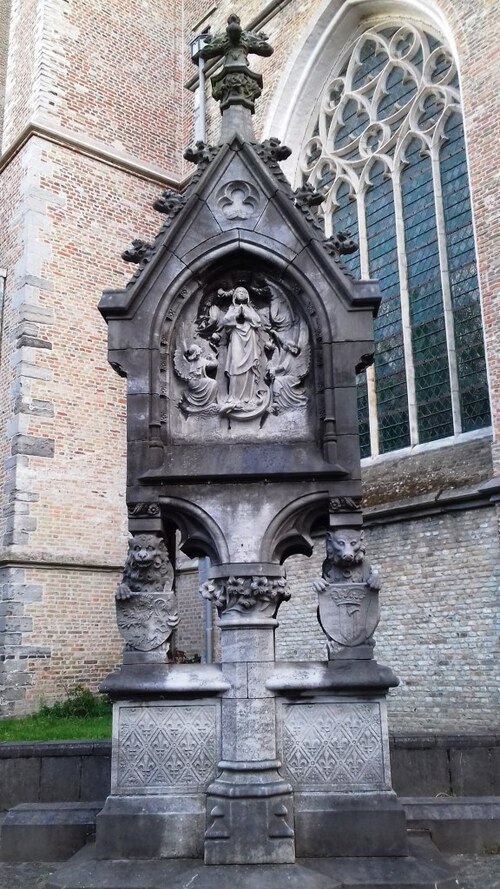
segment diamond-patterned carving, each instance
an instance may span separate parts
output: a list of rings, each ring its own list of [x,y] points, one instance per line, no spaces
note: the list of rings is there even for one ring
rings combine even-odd
[[[141,790],[157,788],[165,792],[175,789],[203,790],[215,774],[215,769],[218,758],[216,729],[217,717],[215,706],[193,704],[189,705],[121,706],[119,713],[119,749],[117,767],[117,789]]]
[[[336,790],[355,789],[382,789],[386,787],[384,764],[380,707],[378,703],[326,703],[283,705],[283,765],[290,779],[298,788],[313,787]]]

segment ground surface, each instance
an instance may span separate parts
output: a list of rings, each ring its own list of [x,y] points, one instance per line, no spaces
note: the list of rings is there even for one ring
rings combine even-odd
[[[500,889],[500,855],[454,855],[447,857],[450,863],[454,866],[464,882],[467,889]],[[48,878],[60,864],[42,863],[8,864],[0,862],[0,889],[45,889]]]

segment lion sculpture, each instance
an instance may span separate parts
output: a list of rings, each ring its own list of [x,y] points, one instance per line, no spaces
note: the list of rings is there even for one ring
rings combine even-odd
[[[165,543],[161,537],[153,534],[135,534],[129,541],[129,549],[124,568],[122,581],[118,585],[116,592],[116,600],[128,600],[135,593],[171,592],[173,584],[173,570]]]

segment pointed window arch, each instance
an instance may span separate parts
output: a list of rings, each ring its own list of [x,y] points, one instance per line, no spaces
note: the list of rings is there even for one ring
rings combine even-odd
[[[415,24],[388,22],[367,28],[356,37],[323,92],[309,138],[300,153],[300,175],[326,196],[322,206],[326,232],[349,229],[361,248],[344,259],[354,274],[379,279],[383,299],[375,327],[375,365],[357,380],[362,456],[374,455],[490,426],[489,404],[471,210],[457,70],[451,52],[440,39]]]

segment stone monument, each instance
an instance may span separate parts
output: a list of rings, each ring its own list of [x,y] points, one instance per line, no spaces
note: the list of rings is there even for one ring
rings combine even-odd
[[[457,886],[447,872],[409,854],[404,813],[391,786],[385,698],[398,679],[375,661],[373,636],[379,617],[379,579],[366,560],[362,524],[356,388],[356,374],[372,360],[372,320],[380,299],[375,282],[354,280],[342,263],[342,254],[356,248],[345,232],[325,240],[315,209],[323,197],[307,185],[293,191],[278,165],[290,152],[276,138],[256,143],[251,118],[263,80],[248,67],[248,54],[271,54],[266,35],[245,32],[232,14],[225,32],[208,39],[202,57],[223,59],[212,88],[223,112],[220,145],[197,144],[184,155],[197,166],[188,188],[182,196],[166,190],[154,204],[165,220],[153,244],[136,240],[123,256],[139,266],[125,291],[106,291],[99,306],[109,328],[109,362],[127,379],[129,554],[116,597],[118,627],[124,641],[123,665],[102,684],[115,703],[111,793],[98,819],[94,858],[56,878],[55,886],[111,886],[120,883],[112,867],[129,867],[126,886],[293,886],[320,889],[338,886]],[[177,532],[186,555],[209,557],[211,568],[200,593],[216,605],[221,637],[221,664],[178,665],[167,663],[170,636],[181,619],[175,600],[172,540]],[[279,608],[289,599],[284,563],[289,554],[312,554],[313,537],[327,537],[322,576],[311,582],[310,607],[317,610],[329,657],[323,662],[277,663],[273,646]]]

